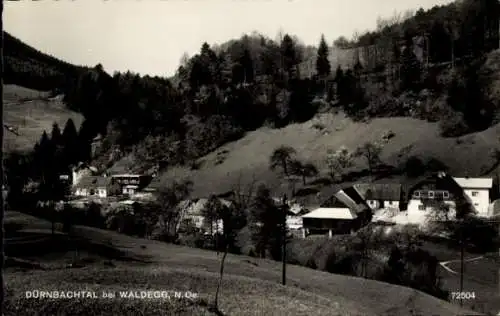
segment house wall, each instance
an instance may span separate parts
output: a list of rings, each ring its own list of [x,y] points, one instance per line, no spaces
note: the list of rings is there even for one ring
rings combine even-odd
[[[430,206],[429,205],[425,206],[420,199],[411,199],[408,204],[407,213],[407,218],[409,223],[418,224],[422,224],[426,222],[429,218],[429,216],[433,216],[434,207]],[[444,203],[450,206],[450,212],[449,216],[453,216],[454,211],[455,207],[455,203],[452,201],[445,201]],[[425,210],[420,208],[425,207]]]
[[[298,216],[287,216],[287,227],[290,229],[301,229],[303,226],[303,221],[302,217]]]
[[[488,189],[474,189],[464,188],[464,192],[467,198],[469,199],[474,210],[478,216],[488,216],[488,209],[490,202],[490,193]]]
[[[355,220],[339,219],[325,219],[307,218],[303,218],[303,227],[309,231],[322,230],[331,230],[333,234],[346,234],[351,232],[351,230],[356,230],[359,225],[359,221]]]
[[[77,188],[75,191],[75,195],[78,196],[88,196],[90,193],[88,189],[86,188]]]
[[[400,204],[399,206],[400,201],[392,201],[386,200],[388,201],[383,201],[384,207],[385,208],[400,208]],[[367,204],[373,209],[376,210],[381,208],[382,204],[380,201],[376,200],[367,200]]]
[[[90,170],[86,169],[82,169],[84,170],[75,171],[75,170],[72,171],[71,182],[73,186],[74,186],[79,183],[82,178],[82,177],[89,176],[92,174]]]
[[[98,188],[97,191],[98,196],[102,198],[108,197],[107,196],[107,189],[105,188]]]

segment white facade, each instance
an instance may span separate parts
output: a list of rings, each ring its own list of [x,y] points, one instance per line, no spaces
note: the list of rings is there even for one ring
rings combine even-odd
[[[465,194],[472,206],[477,216],[483,217],[487,217],[489,214],[489,206],[491,202],[490,197],[490,191],[493,185],[493,181],[492,178],[453,178],[463,189]]]
[[[125,194],[133,194],[137,191],[138,187],[139,186],[133,185],[127,185],[123,187],[122,193]]]
[[[392,208],[399,209],[400,205],[400,201],[394,201],[386,200],[388,201],[383,201],[383,207],[387,209],[390,208]],[[367,200],[367,203],[370,208],[374,210],[380,209],[382,207],[382,203],[380,201],[376,200]]]
[[[439,214],[436,209],[435,211],[432,206],[425,206],[420,199],[412,199],[408,202],[408,206],[406,214],[408,224],[423,224],[432,219],[438,219],[437,214]],[[448,217],[453,219],[454,215],[454,211],[455,203],[452,201],[445,201],[444,203],[448,205],[450,210]]]
[[[302,217],[298,216],[287,216],[287,226],[288,228],[293,230],[296,229],[301,229],[303,226],[303,222]]]
[[[77,196],[86,196],[90,195],[90,193],[88,189],[86,188],[76,188],[75,191],[74,195]]]
[[[107,189],[105,188],[98,188],[97,191],[97,195],[102,198],[106,198],[107,196]]]
[[[101,198],[105,198],[108,196],[106,188],[88,189],[90,188],[76,188],[75,191],[74,195],[77,196],[89,196],[96,195]]]
[[[476,213],[477,216],[485,217],[488,216],[488,209],[490,202],[490,193],[488,189],[465,189],[464,192],[466,196],[470,201],[473,209]]]

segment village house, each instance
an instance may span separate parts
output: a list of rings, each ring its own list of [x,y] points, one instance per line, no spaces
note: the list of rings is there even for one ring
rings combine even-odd
[[[467,177],[463,178],[459,178],[455,177],[454,179],[458,184],[464,191],[466,197],[469,201],[474,211],[478,217],[489,217],[489,208],[491,201],[490,197],[493,186],[493,178],[471,178]]]
[[[93,176],[87,176],[81,178],[79,182],[75,185],[73,189],[74,191],[73,195],[81,197],[91,197],[107,198],[110,194],[111,179],[107,177]]]
[[[319,208],[313,210],[313,211],[302,216],[303,220],[303,236],[305,238],[309,234],[323,233],[328,232],[329,238],[336,234],[344,234],[353,233],[370,222],[372,211],[354,187],[348,187],[339,191],[321,204]]]
[[[74,186],[84,177],[91,176],[97,174],[98,170],[94,167],[81,162],[76,165],[77,166],[72,166],[71,169],[71,175],[60,175],[60,180],[65,181],[63,180],[67,180],[72,184],[70,185]]]
[[[122,194],[127,195],[132,195],[136,193],[144,188],[150,184],[152,177],[147,175],[133,174],[116,174],[111,176],[111,184],[119,186]]]
[[[181,224],[188,224],[188,223],[201,230],[206,230],[208,234],[209,232],[216,233],[223,233],[223,221],[219,219],[210,224],[203,215],[203,211],[207,205],[209,198],[201,198],[192,200],[183,201],[179,204],[178,208],[180,212],[179,219],[179,224],[176,229],[178,230]],[[224,199],[219,198],[219,200],[223,206],[229,207],[232,203]]]
[[[456,201],[465,199],[464,189],[456,182],[454,178],[443,172],[439,172],[415,180],[414,183],[409,185],[406,194],[406,219],[407,223],[414,224],[423,225],[429,221],[435,220],[454,219],[455,213]]]
[[[442,172],[435,175],[430,176],[416,182],[408,192],[407,216],[409,223],[422,224],[426,221],[437,217],[446,215],[448,219],[455,219],[456,203],[459,199],[465,201],[470,205],[475,216],[482,217],[486,217],[490,216],[491,210],[490,192],[493,183],[491,178],[464,178],[452,177]],[[447,208],[448,213],[442,211]]]
[[[402,198],[402,188],[401,184],[385,183],[377,183],[375,184],[356,184],[353,186],[354,188],[362,198],[364,198],[369,207],[373,210],[386,209],[393,209],[399,211]]]

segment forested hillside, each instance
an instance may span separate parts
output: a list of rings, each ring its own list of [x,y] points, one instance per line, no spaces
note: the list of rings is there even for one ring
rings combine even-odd
[[[43,53],[27,45],[15,37],[4,31],[3,33],[4,47],[4,82],[7,84],[14,84],[33,89],[46,91],[51,90],[55,92],[62,91],[70,84],[72,79],[78,77],[80,72],[85,68],[73,65]]]
[[[71,74],[63,85],[67,107],[82,113],[86,117],[79,132],[80,148],[90,148],[90,141],[99,133],[106,137],[94,163],[102,170],[108,168],[123,157],[133,154],[139,167],[145,170],[152,167],[162,169],[179,165],[196,168],[196,160],[227,142],[241,138],[247,132],[265,126],[277,128],[311,119],[319,111],[344,111],[350,119],[359,121],[377,117],[405,116],[439,122],[442,136],[457,136],[487,128],[496,122],[499,101],[491,92],[497,83],[490,75],[494,65],[485,64],[489,52],[498,48],[498,2],[494,0],[467,0],[406,16],[406,20],[397,19],[381,20],[377,31],[361,35],[349,41],[340,39],[336,41],[337,48],[349,48],[354,60],[332,63],[332,49],[322,36],[317,48],[306,47],[291,34],[282,34],[277,41],[255,33],[216,47],[203,43],[198,54],[185,57],[174,77],[169,79],[138,75],[130,72],[108,75],[100,64],[83,72],[75,79]],[[53,78],[55,87],[60,87],[58,79],[65,72],[73,74],[76,68],[47,57],[32,63],[26,61],[26,69],[33,69],[33,82],[42,77]],[[46,138],[36,149],[41,152],[39,159],[56,162],[54,148]],[[19,54],[21,60],[29,60],[36,51],[23,48]],[[81,152],[75,159],[90,160],[90,154]],[[7,56],[17,56],[13,51]]]

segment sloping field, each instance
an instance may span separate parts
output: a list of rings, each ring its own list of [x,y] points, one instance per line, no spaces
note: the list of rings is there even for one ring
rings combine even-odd
[[[83,120],[82,115],[67,109],[63,103],[58,99],[52,100],[48,98],[48,93],[29,89],[14,85],[4,85],[4,124],[15,129],[19,135],[9,132],[4,126],[4,150],[7,151],[19,150],[23,151],[32,149],[34,145],[40,138],[45,129],[49,134],[52,129],[52,125],[55,121],[62,131],[66,122],[69,118],[73,119],[77,130]]]
[[[109,244],[117,248],[149,259],[151,263],[142,265],[121,263],[112,268],[99,266],[89,266],[79,269],[64,269],[48,271],[6,272],[6,281],[8,292],[5,315],[31,315],[35,311],[43,311],[43,315],[57,311],[62,315],[90,314],[109,315],[134,311],[133,314],[156,315],[211,315],[206,306],[213,299],[221,257],[213,252],[128,237],[107,231],[84,227],[76,227],[75,233],[79,236]],[[287,287],[280,286],[281,264],[271,261],[228,254],[220,301],[220,308],[223,315],[410,315],[475,315],[461,310],[453,305],[412,289],[364,279],[331,274],[296,266],[289,265],[287,271]],[[154,299],[146,300],[116,299],[45,300],[24,298],[24,291],[33,289],[58,290],[78,290],[113,291],[150,290],[191,292],[199,294],[197,299]],[[23,223],[34,222],[38,220],[23,220]]]
[[[244,138],[228,144],[199,160],[203,162],[199,170],[189,170],[185,168],[173,168],[161,176],[164,181],[188,177],[194,181],[194,195],[204,195],[229,191],[238,181],[247,182],[254,177],[272,187],[280,187],[280,182],[276,174],[269,170],[269,158],[273,150],[280,145],[292,146],[297,150],[299,159],[312,160],[321,171],[321,176],[328,176],[325,160],[328,149],[337,149],[343,145],[353,150],[367,142],[380,141],[384,133],[391,131],[396,135],[385,144],[382,154],[382,162],[395,166],[405,161],[408,156],[415,155],[426,158],[433,157],[445,163],[454,175],[478,175],[491,168],[495,162],[491,155],[491,150],[499,146],[499,127],[495,126],[487,130],[457,138],[444,138],[440,136],[438,124],[410,118],[382,118],[374,119],[366,123],[353,121],[341,114],[319,114],[307,123],[293,124],[281,129],[262,128],[256,131],[248,133]],[[217,153],[224,149],[228,151],[225,161],[220,164],[215,164]],[[358,159],[354,168],[359,170],[367,168],[366,164],[362,159]],[[317,129],[322,126],[323,130]]]

